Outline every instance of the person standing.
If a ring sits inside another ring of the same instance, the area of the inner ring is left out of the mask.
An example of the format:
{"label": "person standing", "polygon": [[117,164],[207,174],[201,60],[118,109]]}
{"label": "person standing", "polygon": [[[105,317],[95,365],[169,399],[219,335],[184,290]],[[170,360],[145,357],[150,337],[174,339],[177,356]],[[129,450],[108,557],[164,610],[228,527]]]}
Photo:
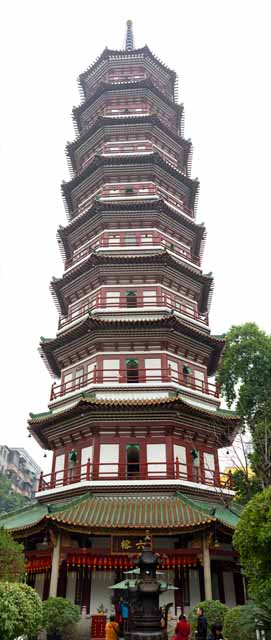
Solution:
{"label": "person standing", "polygon": [[115,616],[111,615],[109,621],[106,625],[105,630],[105,640],[118,640],[119,630],[119,626],[117,622],[115,620]]}
{"label": "person standing", "polygon": [[123,629],[124,633],[127,632],[128,628],[128,619],[129,615],[128,604],[126,601],[122,600],[120,603],[121,607],[121,612],[123,623]]}
{"label": "person standing", "polygon": [[198,620],[197,621],[197,640],[206,640],[207,638],[207,619],[205,615],[204,617],[204,612],[202,608],[200,606],[197,611]]}
{"label": "person standing", "polygon": [[188,640],[190,635],[191,628],[189,623],[187,621],[186,616],[183,614],[179,616],[179,620],[176,626],[175,631],[176,637],[175,635],[176,640]]}

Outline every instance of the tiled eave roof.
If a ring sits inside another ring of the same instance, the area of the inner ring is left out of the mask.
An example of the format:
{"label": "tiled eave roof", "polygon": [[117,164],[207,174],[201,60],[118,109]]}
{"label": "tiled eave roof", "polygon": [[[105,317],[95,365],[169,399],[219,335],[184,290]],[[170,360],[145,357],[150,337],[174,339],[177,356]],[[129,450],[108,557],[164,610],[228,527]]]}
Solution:
{"label": "tiled eave roof", "polygon": [[121,319],[107,320],[90,317],[84,320],[68,331],[59,335],[55,338],[51,339],[43,339],[40,344],[40,349],[47,361],[51,370],[56,376],[60,376],[60,369],[55,352],[57,349],[71,344],[73,340],[83,337],[90,331],[103,331],[118,332],[123,331],[124,333],[133,331],[137,334],[142,330],[166,329],[173,330],[181,334],[195,339],[199,342],[210,347],[212,351],[209,357],[208,370],[208,375],[213,375],[217,367],[225,342],[223,339],[214,338],[209,334],[205,333],[178,319],[174,315],[155,319],[137,319],[139,320]]}
{"label": "tiled eave roof", "polygon": [[95,71],[99,67],[102,62],[111,58],[127,58],[128,56],[132,59],[139,55],[143,55],[144,57],[148,57],[152,59],[154,63],[170,76],[174,84],[176,80],[177,76],[175,72],[167,67],[164,63],[151,52],[148,46],[144,46],[144,47],[127,52],[127,50],[113,50],[105,48],[98,58],[80,75],[78,80],[83,89],[84,83],[89,75]]}
{"label": "tiled eave roof", "polygon": [[145,79],[132,82],[111,83],[101,82],[95,93],[90,96],[87,100],[83,102],[78,106],[73,108],[73,114],[76,121],[78,123],[80,114],[83,112],[102,95],[106,92],[109,93],[113,93],[118,91],[125,92],[126,90],[131,91],[135,89],[148,89],[152,92],[162,101],[177,113],[180,117],[183,112],[183,104],[178,104],[172,101],[154,85],[150,79]]}
{"label": "tiled eave roof", "polygon": [[204,313],[210,304],[214,284],[212,274],[203,274],[193,267],[175,260],[166,250],[162,250],[154,255],[143,256],[135,255],[120,256],[108,255],[100,255],[93,253],[87,258],[77,267],[66,273],[59,279],[54,278],[51,282],[50,286],[52,294],[62,313],[65,315],[67,311],[66,304],[61,291],[62,288],[72,282],[77,278],[87,272],[92,268],[102,266],[127,265],[128,268],[136,266],[147,265],[167,266],[191,278],[203,286],[201,298],[199,301],[199,312]]}
{"label": "tiled eave roof", "polygon": [[114,496],[110,497],[100,496],[90,496],[63,510],[51,515],[50,519],[61,524],[66,524],[84,529],[120,529],[127,528],[181,529],[192,528],[196,526],[209,524],[216,519],[208,513],[194,506],[192,502],[182,495],[175,494],[175,496],[151,497]]}
{"label": "tiled eave roof", "polygon": [[58,228],[58,236],[62,244],[66,259],[71,257],[68,241],[70,234],[96,215],[105,212],[114,213],[139,212],[149,211],[155,214],[159,213],[163,213],[175,221],[183,223],[185,227],[195,233],[196,237],[196,241],[194,249],[194,255],[200,255],[201,251],[201,244],[206,235],[206,229],[204,224],[197,224],[194,220],[189,218],[181,213],[177,213],[172,209],[161,199],[155,202],[148,201],[128,204],[119,203],[108,203],[98,202],[83,214],[74,218],[67,226]]}
{"label": "tiled eave roof", "polygon": [[150,125],[157,126],[164,133],[185,149],[186,149],[186,160],[187,162],[192,145],[191,140],[187,140],[175,133],[162,122],[156,114],[152,114],[152,115],[128,117],[122,116],[121,121],[114,118],[99,116],[93,125],[85,130],[84,132],[80,132],[76,139],[72,142],[68,142],[66,146],[66,151],[72,162],[74,167],[73,160],[74,154],[77,149],[100,129],[105,129],[108,127],[117,127],[125,125],[133,126],[138,124],[141,125]]}
{"label": "tiled eave roof", "polygon": [[32,507],[9,514],[0,518],[0,525],[12,532],[15,537],[32,534],[33,529],[39,525],[40,529],[47,525],[57,525],[57,527],[85,533],[116,530],[139,530],[166,531],[171,530],[188,532],[199,527],[204,527],[216,523],[220,523],[229,530],[234,530],[240,518],[230,504],[227,508],[219,502],[213,503],[198,501],[189,496],[176,492],[173,496],[96,496],[88,494],[61,504],[42,505],[38,506],[40,513],[38,521],[37,516]]}
{"label": "tiled eave roof", "polygon": [[120,411],[130,415],[136,415],[139,411],[153,409],[166,410],[171,407],[174,410],[181,411],[185,414],[203,418],[222,427],[226,426],[232,429],[236,429],[240,422],[240,418],[235,412],[219,410],[213,411],[192,405],[177,395],[169,397],[157,398],[133,399],[100,399],[95,397],[94,394],[82,393],[80,397],[75,400],[72,406],[59,410],[55,413],[51,410],[44,413],[36,414],[31,413],[28,423],[31,431],[37,431],[41,434],[41,428],[59,424],[64,419],[74,417],[81,414],[82,410],[91,412],[98,410],[103,414],[109,411],[118,414]]}
{"label": "tiled eave roof", "polygon": [[155,152],[146,156],[142,155],[134,156],[122,156],[121,159],[118,157],[103,157],[97,155],[93,161],[80,175],[76,176],[71,180],[62,184],[62,192],[70,212],[72,211],[72,206],[71,195],[72,191],[86,179],[92,175],[94,171],[102,167],[113,167],[122,170],[129,166],[135,167],[148,166],[158,166],[177,180],[189,188],[190,194],[188,205],[192,210],[194,208],[199,187],[199,182],[196,180],[186,176],[164,160],[161,157],[159,153]]}

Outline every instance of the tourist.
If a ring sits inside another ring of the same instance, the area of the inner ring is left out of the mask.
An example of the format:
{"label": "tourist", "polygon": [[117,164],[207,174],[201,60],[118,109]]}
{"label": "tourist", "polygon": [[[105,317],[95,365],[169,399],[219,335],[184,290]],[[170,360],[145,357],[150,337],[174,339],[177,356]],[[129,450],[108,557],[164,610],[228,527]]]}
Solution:
{"label": "tourist", "polygon": [[129,614],[128,603],[122,599],[121,600],[120,604],[121,608],[121,612],[123,623],[123,629],[124,633],[127,631],[128,627],[128,620]]}
{"label": "tourist", "polygon": [[164,611],[162,607],[159,608],[160,624],[161,628],[165,628],[165,618]]}
{"label": "tourist", "polygon": [[115,620],[115,616],[111,614],[109,621],[106,625],[105,630],[105,640],[116,640],[118,639],[119,631],[119,626],[117,622]]}
{"label": "tourist", "polygon": [[176,626],[175,631],[175,640],[188,640],[190,635],[191,628],[189,623],[187,621],[186,616],[183,614],[179,616],[179,620]]}
{"label": "tourist", "polygon": [[200,606],[197,611],[198,620],[197,623],[197,640],[206,640],[207,636],[207,619],[204,615],[204,611],[203,610]]}
{"label": "tourist", "polygon": [[115,604],[115,611],[116,621],[120,626],[122,623],[122,618],[121,607],[120,602],[117,601]]}

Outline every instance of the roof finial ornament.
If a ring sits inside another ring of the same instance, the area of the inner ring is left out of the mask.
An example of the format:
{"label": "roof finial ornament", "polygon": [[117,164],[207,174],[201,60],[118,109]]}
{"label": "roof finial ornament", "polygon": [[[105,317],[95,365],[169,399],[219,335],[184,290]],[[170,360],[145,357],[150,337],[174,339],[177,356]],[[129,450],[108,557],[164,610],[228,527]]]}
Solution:
{"label": "roof finial ornament", "polygon": [[127,28],[125,42],[125,49],[128,51],[132,51],[134,48],[134,43],[133,28],[133,24],[131,20],[127,20],[127,24],[126,22]]}

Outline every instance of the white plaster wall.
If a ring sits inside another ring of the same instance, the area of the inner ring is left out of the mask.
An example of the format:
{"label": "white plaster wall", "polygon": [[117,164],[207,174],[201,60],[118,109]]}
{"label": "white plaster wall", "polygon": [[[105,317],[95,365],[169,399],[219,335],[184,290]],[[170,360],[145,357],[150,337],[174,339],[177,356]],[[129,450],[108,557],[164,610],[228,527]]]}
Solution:
{"label": "white plaster wall", "polygon": [[67,581],[66,598],[69,599],[73,604],[75,600],[76,578],[76,573],[77,572],[73,571],[72,572],[68,572],[67,577]]}
{"label": "white plaster wall", "polygon": [[43,594],[44,582],[45,578],[45,574],[43,573],[39,574],[36,574],[35,579],[35,589],[38,593],[41,599],[42,599]]}
{"label": "white plaster wall", "polygon": [[90,614],[97,614],[97,607],[102,604],[104,605],[104,608],[108,609],[108,615],[112,614],[111,613],[112,605],[110,599],[114,591],[108,588],[113,585],[115,580],[115,572],[105,571],[97,571],[94,576],[94,572],[92,573],[91,582],[91,593],[90,610]]}
{"label": "white plaster wall", "polygon": [[233,573],[228,571],[229,572],[223,572],[224,589],[226,605],[230,607],[232,607],[236,606],[236,601],[234,584]]}
{"label": "white plaster wall", "polygon": [[65,455],[63,454],[56,456],[55,461],[55,468],[56,478],[56,482],[60,482],[63,478],[64,473],[63,471],[65,463]]}
{"label": "white plaster wall", "polygon": [[[99,474],[102,478],[107,476],[105,475],[118,475],[119,450],[119,444],[100,444],[100,455]],[[110,463],[117,463],[115,464],[108,464]]]}
{"label": "white plaster wall", "polygon": [[189,610],[191,609],[201,601],[200,593],[199,574],[198,570],[190,568],[189,571],[189,575],[190,597],[190,605]]}
{"label": "white plaster wall", "polygon": [[[159,604],[160,606],[164,606],[168,603],[173,602],[174,605],[174,590],[169,590],[159,595]],[[163,576],[159,576],[160,579],[164,582],[166,582],[174,585],[175,573],[174,571],[165,571],[164,573],[163,571]]]}
{"label": "white plaster wall", "polygon": [[[166,475],[166,444],[147,444],[147,454],[148,472],[148,476],[156,475],[159,473]],[[156,464],[159,462],[163,463],[165,464]],[[155,464],[150,464],[153,462]]]}

